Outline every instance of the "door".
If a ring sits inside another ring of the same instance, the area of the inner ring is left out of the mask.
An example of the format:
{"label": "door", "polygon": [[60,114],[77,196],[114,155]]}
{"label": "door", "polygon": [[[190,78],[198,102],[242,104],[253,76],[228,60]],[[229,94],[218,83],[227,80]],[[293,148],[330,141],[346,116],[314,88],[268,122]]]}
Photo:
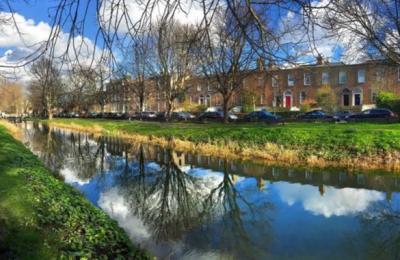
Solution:
{"label": "door", "polygon": [[291,108],[291,96],[285,96],[285,107],[287,108]]}
{"label": "door", "polygon": [[361,104],[361,95],[359,94],[354,94],[354,105],[356,106],[360,106]]}
{"label": "door", "polygon": [[345,106],[349,106],[350,104],[350,98],[349,94],[344,94],[343,97],[343,105]]}

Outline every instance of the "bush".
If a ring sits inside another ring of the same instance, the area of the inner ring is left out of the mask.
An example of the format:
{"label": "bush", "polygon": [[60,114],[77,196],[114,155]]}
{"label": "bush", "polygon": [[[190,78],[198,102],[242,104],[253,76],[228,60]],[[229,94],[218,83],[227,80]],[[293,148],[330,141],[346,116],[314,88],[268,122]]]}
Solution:
{"label": "bush", "polygon": [[337,100],[336,94],[332,88],[328,85],[323,85],[325,86],[322,86],[317,90],[316,97],[317,104],[326,111],[331,112],[335,111],[337,104]]}
{"label": "bush", "polygon": [[400,112],[400,98],[393,93],[391,92],[382,91],[378,94],[377,98],[377,102],[376,102],[378,107],[391,109],[393,111],[399,114]]}
{"label": "bush", "polygon": [[313,108],[317,105],[317,102],[313,99],[307,98],[309,99],[305,99],[302,103],[300,109],[301,112],[307,112]]}

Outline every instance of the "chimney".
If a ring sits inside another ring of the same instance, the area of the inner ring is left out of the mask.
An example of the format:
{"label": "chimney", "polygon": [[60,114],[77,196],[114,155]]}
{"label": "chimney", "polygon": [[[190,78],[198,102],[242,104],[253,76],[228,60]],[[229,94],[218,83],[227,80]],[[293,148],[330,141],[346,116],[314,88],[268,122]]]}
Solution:
{"label": "chimney", "polygon": [[257,67],[258,71],[264,71],[265,64],[264,63],[264,59],[260,57],[257,59]]}
{"label": "chimney", "polygon": [[271,70],[273,69],[275,64],[274,63],[272,59],[269,59],[268,64],[268,69]]}
{"label": "chimney", "polygon": [[323,58],[321,54],[319,54],[316,59],[317,59],[317,65],[322,65],[323,63]]}

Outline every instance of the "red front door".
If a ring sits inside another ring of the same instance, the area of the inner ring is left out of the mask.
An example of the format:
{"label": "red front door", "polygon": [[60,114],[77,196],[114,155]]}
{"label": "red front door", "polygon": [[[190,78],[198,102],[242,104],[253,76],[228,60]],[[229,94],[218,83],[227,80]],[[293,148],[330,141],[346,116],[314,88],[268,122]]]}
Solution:
{"label": "red front door", "polygon": [[287,108],[291,108],[291,96],[285,96],[285,107]]}

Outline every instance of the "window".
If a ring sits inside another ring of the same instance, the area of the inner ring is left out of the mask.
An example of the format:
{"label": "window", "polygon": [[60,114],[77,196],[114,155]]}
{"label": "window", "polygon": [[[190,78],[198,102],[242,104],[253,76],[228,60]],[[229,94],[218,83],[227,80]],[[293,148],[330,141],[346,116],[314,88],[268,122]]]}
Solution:
{"label": "window", "polygon": [[307,72],[305,73],[304,74],[304,85],[309,86],[307,85],[311,85],[311,73]]}
{"label": "window", "polygon": [[372,104],[373,102],[375,104],[376,103],[378,94],[376,92],[372,92],[371,97]]}
{"label": "window", "polygon": [[375,73],[376,81],[381,81],[383,80],[385,75],[385,71],[384,68],[377,68]]}
{"label": "window", "polygon": [[306,92],[305,91],[301,91],[299,97],[299,103],[302,104],[303,104],[303,103],[306,98]]}
{"label": "window", "polygon": [[203,105],[204,103],[204,97],[202,94],[199,98],[199,102],[198,100],[199,105]]}
{"label": "window", "polygon": [[328,85],[329,83],[329,73],[327,72],[322,72],[321,81],[322,85]]}
{"label": "window", "polygon": [[246,85],[246,79],[245,77],[242,81],[242,86],[245,87]]}
{"label": "window", "polygon": [[293,74],[288,74],[288,86],[294,86],[295,82],[295,80]]}
{"label": "window", "polygon": [[263,94],[261,95],[260,96],[260,104],[264,104],[264,94]]}
{"label": "window", "polygon": [[200,93],[201,89],[201,85],[199,83],[197,86],[197,91],[199,91]]}
{"label": "window", "polygon": [[344,71],[340,71],[339,74],[339,84],[345,84],[347,80],[347,73]]}
{"label": "window", "polygon": [[357,73],[357,82],[360,83],[365,83],[365,69],[359,69]]}
{"label": "window", "polygon": [[211,86],[208,82],[207,87],[207,91],[211,91]]}
{"label": "window", "polygon": [[282,98],[279,94],[279,96],[275,96],[273,102],[273,107],[280,107],[282,103]]}
{"label": "window", "polygon": [[398,81],[400,81],[400,67],[398,67],[397,71]]}
{"label": "window", "polygon": [[271,79],[272,81],[272,87],[279,87],[279,80],[278,75],[273,75]]}
{"label": "window", "polygon": [[264,85],[264,80],[262,76],[259,76],[258,79],[258,86],[261,87]]}
{"label": "window", "polygon": [[205,101],[205,105],[209,107],[210,105],[211,107],[211,96],[209,95],[207,95]]}

